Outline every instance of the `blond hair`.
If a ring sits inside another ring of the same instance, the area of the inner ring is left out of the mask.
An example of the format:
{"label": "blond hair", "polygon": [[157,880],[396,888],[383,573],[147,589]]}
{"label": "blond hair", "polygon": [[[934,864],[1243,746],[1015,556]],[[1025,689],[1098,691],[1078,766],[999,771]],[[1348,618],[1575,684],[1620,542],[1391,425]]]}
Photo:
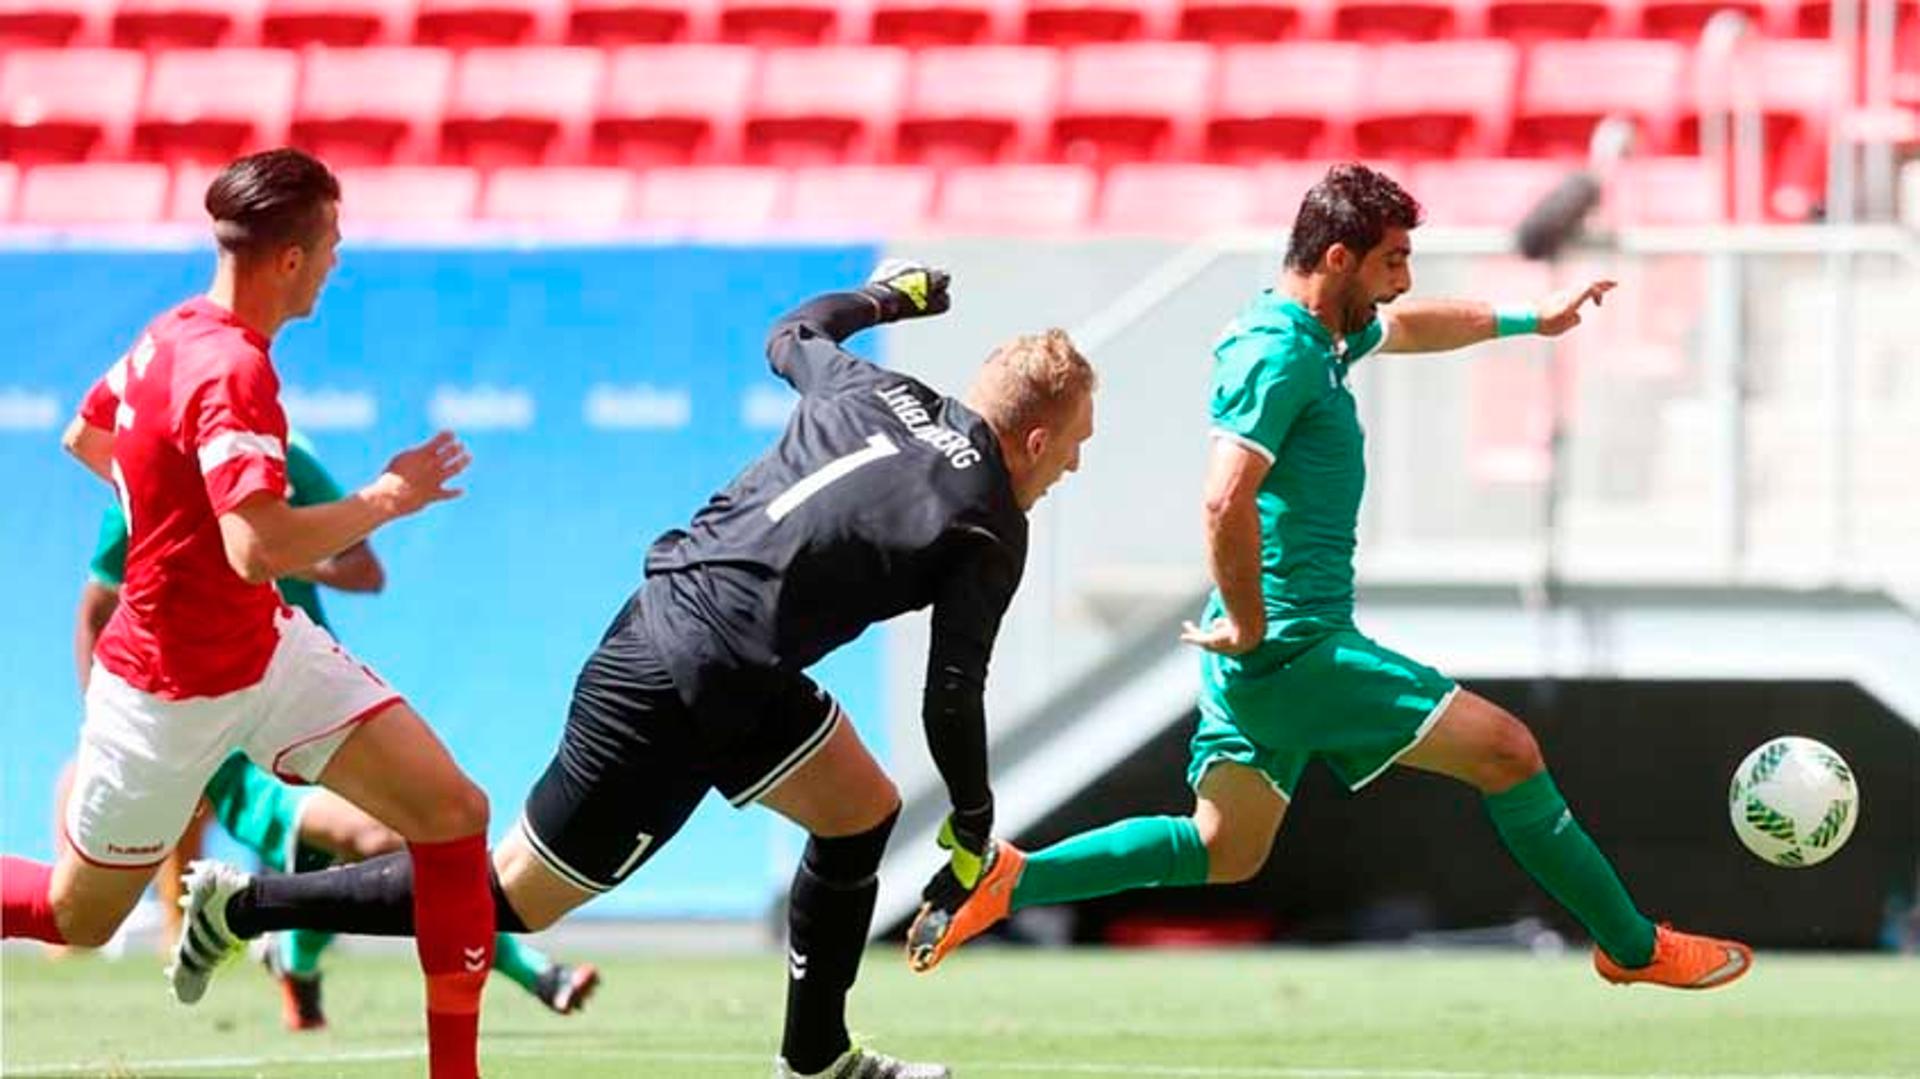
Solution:
{"label": "blond hair", "polygon": [[1021,335],[993,350],[977,375],[969,397],[995,426],[1015,435],[1045,425],[1064,414],[1064,409],[1083,394],[1092,392],[1097,387],[1097,375],[1088,360],[1078,351],[1065,331],[1054,327],[1038,334]]}

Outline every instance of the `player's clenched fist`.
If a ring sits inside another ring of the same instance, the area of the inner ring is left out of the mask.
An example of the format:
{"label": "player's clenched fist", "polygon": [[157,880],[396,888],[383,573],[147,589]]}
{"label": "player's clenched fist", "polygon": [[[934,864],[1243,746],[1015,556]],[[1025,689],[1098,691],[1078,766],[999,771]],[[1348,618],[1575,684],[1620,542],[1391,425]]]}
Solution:
{"label": "player's clenched fist", "polygon": [[888,259],[876,268],[861,292],[874,301],[883,323],[944,313],[952,306],[949,291],[950,275],[945,271],[904,259]]}
{"label": "player's clenched fist", "polygon": [[426,442],[397,454],[388,464],[384,472],[369,487],[368,492],[390,517],[399,517],[415,513],[431,504],[459,497],[464,491],[446,485],[467,468],[471,460],[470,454],[456,436],[448,431],[441,431]]}

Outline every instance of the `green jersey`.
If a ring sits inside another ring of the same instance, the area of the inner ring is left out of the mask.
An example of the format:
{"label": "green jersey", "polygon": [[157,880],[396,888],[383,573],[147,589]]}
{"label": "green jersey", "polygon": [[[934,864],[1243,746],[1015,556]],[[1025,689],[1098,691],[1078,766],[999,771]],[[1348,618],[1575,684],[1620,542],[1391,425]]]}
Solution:
{"label": "green jersey", "polygon": [[[1211,424],[1216,436],[1230,438],[1272,462],[1256,496],[1262,536],[1261,566],[1268,639],[1299,640],[1353,625],[1353,562],[1359,509],[1365,483],[1364,436],[1346,379],[1353,364],[1383,346],[1385,327],[1378,319],[1341,341],[1298,302],[1270,291],[1257,295],[1229,325],[1216,345],[1211,392]],[[1210,617],[1224,609],[1217,590],[1209,602]]]}
{"label": "green jersey", "polygon": [[[286,464],[290,504],[296,506],[316,505],[339,500],[346,494],[321,464],[304,438],[296,434],[289,437]],[[90,563],[90,573],[97,582],[117,590],[123,584],[128,542],[128,531],[125,516],[116,499],[103,514],[96,548]],[[330,630],[320,600],[318,587],[312,582],[286,577],[275,584],[285,601],[304,610],[315,624]]]}

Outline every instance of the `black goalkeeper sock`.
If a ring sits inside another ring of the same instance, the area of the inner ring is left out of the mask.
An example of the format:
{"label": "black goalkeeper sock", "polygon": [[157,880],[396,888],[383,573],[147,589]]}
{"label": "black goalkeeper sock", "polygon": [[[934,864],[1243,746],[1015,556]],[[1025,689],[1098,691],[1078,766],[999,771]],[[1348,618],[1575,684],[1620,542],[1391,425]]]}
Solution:
{"label": "black goalkeeper sock", "polygon": [[810,839],[793,881],[789,906],[788,992],[782,1056],[793,1070],[806,1075],[824,1070],[851,1047],[845,1023],[845,997],[855,981],[868,934],[877,895],[877,871],[898,809],[878,826],[855,836]]}
{"label": "black goalkeeper sock", "polygon": [[[414,936],[413,899],[413,867],[404,849],[351,865],[298,874],[257,873],[250,885],[230,898],[224,915],[229,929],[239,937],[248,938],[275,931],[303,929],[372,936]],[[524,933],[527,928],[508,902],[496,873],[489,871],[489,883],[494,903],[497,932]]]}

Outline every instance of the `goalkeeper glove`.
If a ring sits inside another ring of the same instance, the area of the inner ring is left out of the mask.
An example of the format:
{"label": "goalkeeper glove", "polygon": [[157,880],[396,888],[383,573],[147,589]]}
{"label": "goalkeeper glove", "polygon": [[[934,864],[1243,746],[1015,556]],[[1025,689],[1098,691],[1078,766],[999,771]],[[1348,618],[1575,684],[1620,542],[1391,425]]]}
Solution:
{"label": "goalkeeper glove", "polygon": [[990,838],[993,808],[990,803],[981,808],[965,811],[955,810],[942,824],[938,838],[939,846],[950,853],[948,863],[937,872],[923,890],[923,900],[939,908],[951,910],[963,902],[991,866],[995,847]]}
{"label": "goalkeeper glove", "polygon": [[950,276],[947,272],[904,259],[888,259],[876,268],[866,284],[859,291],[875,302],[882,322],[890,322],[945,313],[951,306],[949,291]]}

